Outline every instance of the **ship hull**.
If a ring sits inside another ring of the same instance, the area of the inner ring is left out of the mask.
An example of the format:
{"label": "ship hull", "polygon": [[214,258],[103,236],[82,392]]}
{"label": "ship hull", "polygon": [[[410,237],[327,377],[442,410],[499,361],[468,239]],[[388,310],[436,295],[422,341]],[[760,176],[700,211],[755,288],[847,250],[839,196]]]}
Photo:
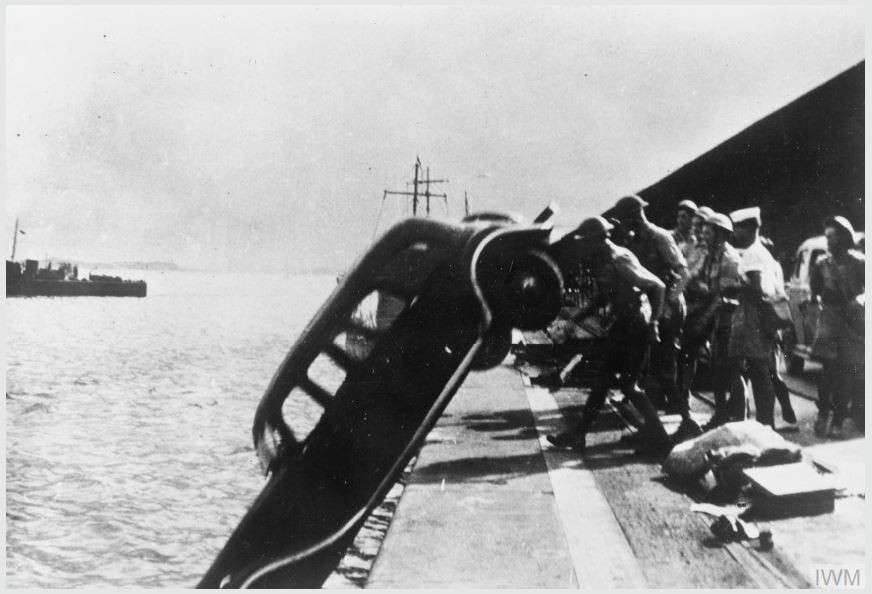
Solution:
{"label": "ship hull", "polygon": [[89,296],[104,297],[145,297],[147,293],[147,285],[144,281],[126,282],[94,282],[82,280],[31,280],[11,285],[7,284],[6,297],[56,296],[61,297]]}
{"label": "ship hull", "polygon": [[107,297],[145,297],[147,293],[147,283],[141,280],[133,281],[114,278],[90,279],[38,278],[35,261],[31,267],[31,271],[22,272],[20,264],[6,260],[6,297],[26,297],[41,296],[64,297],[86,296]]}

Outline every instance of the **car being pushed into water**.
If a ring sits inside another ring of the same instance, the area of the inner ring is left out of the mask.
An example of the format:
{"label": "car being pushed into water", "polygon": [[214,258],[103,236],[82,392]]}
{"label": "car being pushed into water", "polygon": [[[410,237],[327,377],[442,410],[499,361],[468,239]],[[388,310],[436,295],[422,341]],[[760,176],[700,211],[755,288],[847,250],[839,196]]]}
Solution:
{"label": "car being pushed into water", "polygon": [[[812,348],[816,335],[821,308],[811,302],[811,293],[809,281],[813,264],[827,252],[827,243],[824,234],[806,239],[797,249],[792,271],[786,285],[791,314],[794,324],[795,334],[792,346],[786,349],[788,373],[795,375],[803,371],[805,361],[812,360]],[[856,231],[855,239],[859,250],[865,251],[865,233]]]}

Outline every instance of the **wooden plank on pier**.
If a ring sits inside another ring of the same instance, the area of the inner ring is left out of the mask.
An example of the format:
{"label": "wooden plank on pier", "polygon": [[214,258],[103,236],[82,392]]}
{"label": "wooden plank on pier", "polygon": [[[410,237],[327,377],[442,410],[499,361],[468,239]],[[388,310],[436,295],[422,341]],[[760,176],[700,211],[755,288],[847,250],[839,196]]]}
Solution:
{"label": "wooden plank on pier", "polygon": [[532,387],[525,390],[539,431],[541,446],[553,489],[559,516],[572,558],[577,580],[582,587],[592,589],[645,588],[645,580],[639,565],[608,502],[598,488],[595,477],[576,453],[552,449],[545,439],[545,434],[559,430],[554,425],[553,412],[559,409],[553,397],[547,389]]}

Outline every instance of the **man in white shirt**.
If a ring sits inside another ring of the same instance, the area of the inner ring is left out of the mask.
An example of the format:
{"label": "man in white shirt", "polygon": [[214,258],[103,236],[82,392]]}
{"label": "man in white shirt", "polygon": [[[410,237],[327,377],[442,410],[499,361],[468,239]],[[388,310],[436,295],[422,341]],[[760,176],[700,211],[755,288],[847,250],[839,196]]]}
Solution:
{"label": "man in white shirt", "polygon": [[[782,267],[774,258],[759,236],[759,223],[754,226],[755,218],[750,218],[743,224],[739,225],[733,241],[740,258],[739,272],[744,275],[748,272],[760,272],[761,290],[764,299],[772,303],[785,302],[789,299],[786,293]],[[753,211],[759,219],[759,208],[736,210],[731,216],[740,216],[748,210]],[[743,247],[750,240],[750,245]]]}
{"label": "man in white shirt", "polygon": [[757,422],[774,427],[774,407],[775,397],[773,384],[770,374],[770,362],[775,350],[775,336],[764,327],[761,312],[761,302],[776,300],[784,291],[783,285],[779,286],[779,276],[776,271],[778,264],[759,239],[760,215],[759,206],[735,211],[730,215],[734,228],[734,244],[741,253],[738,271],[744,283],[737,291],[739,304],[732,316],[729,349],[730,356],[742,358],[746,361],[753,390]]}
{"label": "man in white shirt", "polygon": [[[786,292],[782,268],[762,242],[759,233],[761,219],[759,206],[734,211],[731,215],[731,219],[738,220],[734,242],[741,257],[739,271],[743,278],[748,278],[747,272],[760,272],[761,292],[762,300],[772,303],[786,302],[788,298]],[[777,371],[777,336],[773,335],[764,347],[770,352],[767,356],[769,371],[769,378],[774,392],[774,396],[780,406],[783,420],[790,428],[797,429],[797,419],[790,401],[789,390]],[[750,351],[756,353],[756,349],[752,347]]]}

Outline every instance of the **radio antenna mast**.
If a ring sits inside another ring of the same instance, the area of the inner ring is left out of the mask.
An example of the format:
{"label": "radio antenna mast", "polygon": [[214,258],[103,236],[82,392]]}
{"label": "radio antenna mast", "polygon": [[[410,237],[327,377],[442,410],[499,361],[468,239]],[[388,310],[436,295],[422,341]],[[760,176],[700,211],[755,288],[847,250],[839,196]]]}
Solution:
{"label": "radio antenna mast", "polygon": [[[395,191],[385,190],[383,200],[389,195],[403,196],[412,198],[412,215],[417,216],[419,200],[422,196],[425,201],[425,215],[430,216],[430,198],[441,198],[445,199],[447,204],[447,194],[443,193],[432,193],[430,190],[430,184],[446,183],[450,181],[447,179],[431,179],[430,176],[429,166],[425,170],[425,177],[421,180],[421,172],[424,168],[421,163],[420,158],[416,157],[413,181],[408,183],[412,186],[412,191]],[[423,186],[423,192],[419,191],[419,186]]]}

